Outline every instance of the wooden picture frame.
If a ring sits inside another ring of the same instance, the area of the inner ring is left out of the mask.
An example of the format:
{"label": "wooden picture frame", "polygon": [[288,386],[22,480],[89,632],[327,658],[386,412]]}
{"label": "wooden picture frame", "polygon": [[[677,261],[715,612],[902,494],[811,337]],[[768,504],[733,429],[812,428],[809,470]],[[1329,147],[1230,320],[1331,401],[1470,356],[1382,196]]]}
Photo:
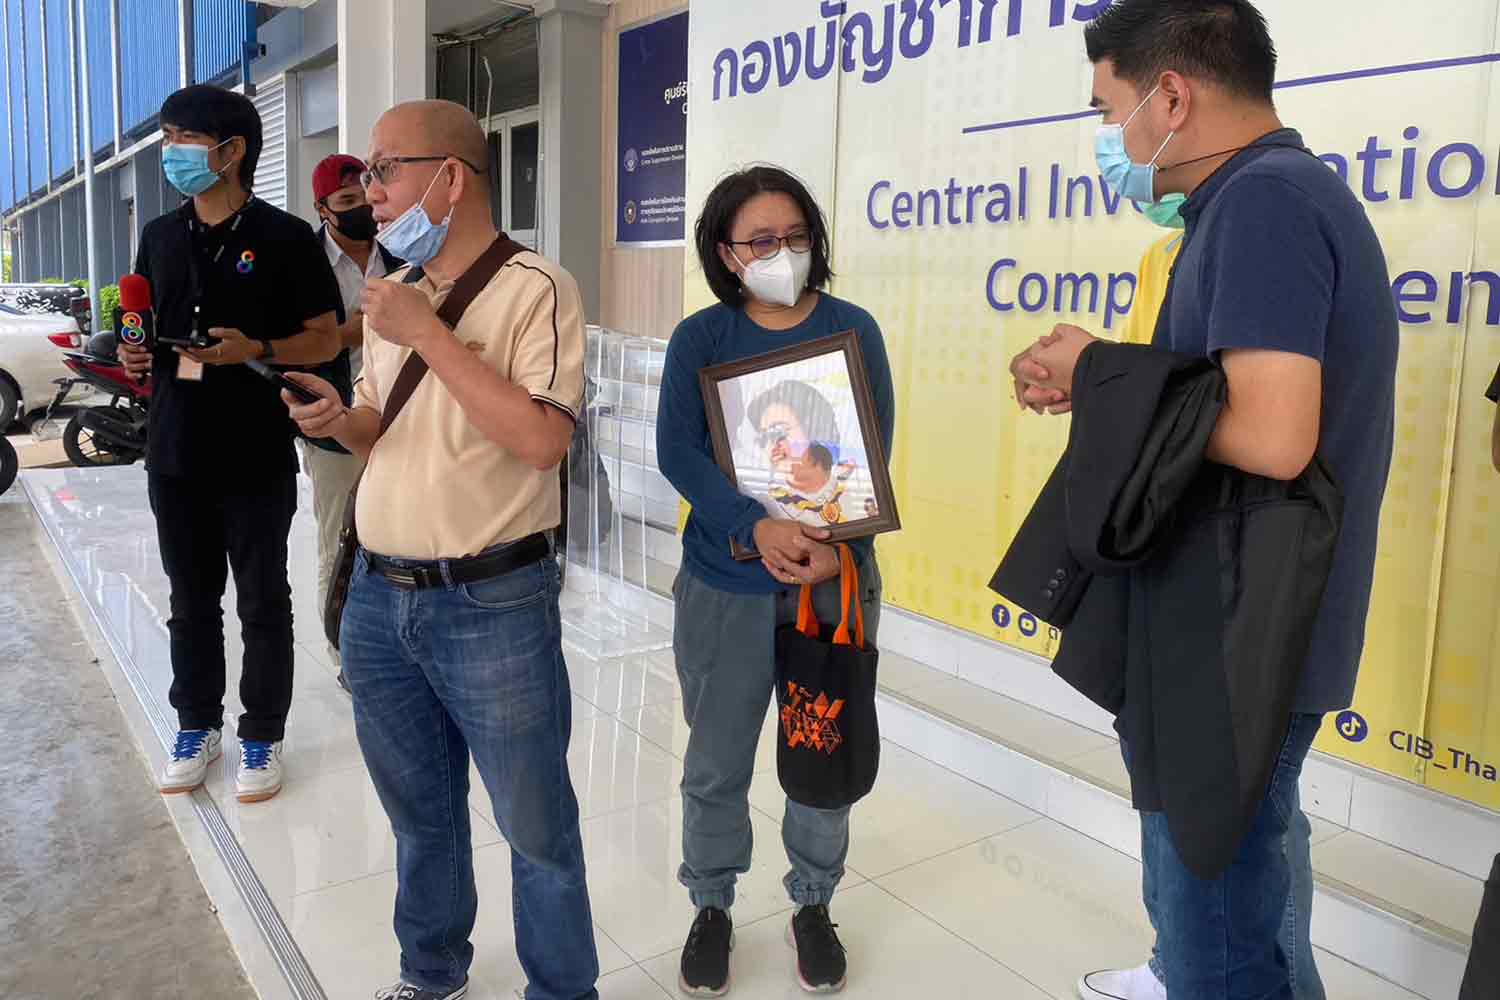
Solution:
{"label": "wooden picture frame", "polygon": [[[828,529],[837,543],[901,529],[874,400],[856,332],[848,331],[734,362],[703,368],[699,375],[714,454],[720,468],[740,492],[763,504],[770,516]],[[731,555],[741,561],[760,558],[760,554],[731,540]]]}

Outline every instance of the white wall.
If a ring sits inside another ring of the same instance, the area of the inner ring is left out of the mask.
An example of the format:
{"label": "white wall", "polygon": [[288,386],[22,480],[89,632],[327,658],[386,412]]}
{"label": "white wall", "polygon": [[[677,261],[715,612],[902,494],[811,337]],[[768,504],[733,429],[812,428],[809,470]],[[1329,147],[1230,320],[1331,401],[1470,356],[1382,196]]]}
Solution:
{"label": "white wall", "polygon": [[[311,177],[314,167],[325,157],[341,151],[337,148],[337,128],[316,135],[299,137],[297,141],[297,176],[289,177],[289,210],[306,220],[315,227],[320,224],[314,205],[311,187]],[[355,155],[363,156],[363,151],[356,151]]]}

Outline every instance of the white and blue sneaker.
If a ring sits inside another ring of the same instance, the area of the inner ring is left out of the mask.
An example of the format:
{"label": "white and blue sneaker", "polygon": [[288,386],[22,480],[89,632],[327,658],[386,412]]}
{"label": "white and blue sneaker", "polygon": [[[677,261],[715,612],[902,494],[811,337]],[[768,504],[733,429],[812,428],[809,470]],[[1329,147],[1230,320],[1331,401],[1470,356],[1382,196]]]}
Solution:
{"label": "white and blue sneaker", "polygon": [[273,797],[281,790],[284,770],[282,759],[282,742],[242,740],[240,742],[240,759],[236,781],[238,802],[249,803],[264,801]]}
{"label": "white and blue sneaker", "polygon": [[172,753],[163,769],[158,782],[159,791],[164,794],[179,794],[191,792],[203,784],[206,778],[209,766],[220,758],[222,751],[222,732],[218,729],[179,730]]}

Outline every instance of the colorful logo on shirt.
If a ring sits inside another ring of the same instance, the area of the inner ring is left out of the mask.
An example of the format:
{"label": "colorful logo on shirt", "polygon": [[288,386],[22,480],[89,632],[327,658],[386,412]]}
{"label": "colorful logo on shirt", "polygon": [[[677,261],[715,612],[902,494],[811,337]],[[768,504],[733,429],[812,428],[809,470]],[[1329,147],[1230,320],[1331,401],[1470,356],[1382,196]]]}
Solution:
{"label": "colorful logo on shirt", "polygon": [[146,339],[143,319],[139,313],[133,312],[128,312],[123,314],[120,321],[122,328],[120,332],[120,339],[126,344],[132,346],[143,346]]}
{"label": "colorful logo on shirt", "polygon": [[255,256],[252,251],[247,250],[242,253],[236,266],[237,271],[241,274],[246,275],[250,274],[253,270],[254,266]]}

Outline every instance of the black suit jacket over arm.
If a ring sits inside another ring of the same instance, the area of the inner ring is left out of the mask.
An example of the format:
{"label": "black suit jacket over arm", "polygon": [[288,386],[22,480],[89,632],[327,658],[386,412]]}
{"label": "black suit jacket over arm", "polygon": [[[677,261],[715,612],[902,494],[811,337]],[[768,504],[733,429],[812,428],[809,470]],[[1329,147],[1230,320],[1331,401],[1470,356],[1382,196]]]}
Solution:
{"label": "black suit jacket over arm", "polygon": [[1225,376],[1210,361],[1149,348],[1100,342],[1084,351],[1075,375],[1073,421],[1068,446],[993,578],[991,588],[1065,633],[1053,670],[1090,699],[1115,714],[1117,730],[1130,747],[1132,794],[1137,809],[1166,812],[1178,854],[1199,877],[1214,878],[1228,866],[1256,815],[1281,749],[1336,541],[1342,499],[1320,460],[1290,484],[1266,479],[1206,461],[1205,449],[1225,402]]}

